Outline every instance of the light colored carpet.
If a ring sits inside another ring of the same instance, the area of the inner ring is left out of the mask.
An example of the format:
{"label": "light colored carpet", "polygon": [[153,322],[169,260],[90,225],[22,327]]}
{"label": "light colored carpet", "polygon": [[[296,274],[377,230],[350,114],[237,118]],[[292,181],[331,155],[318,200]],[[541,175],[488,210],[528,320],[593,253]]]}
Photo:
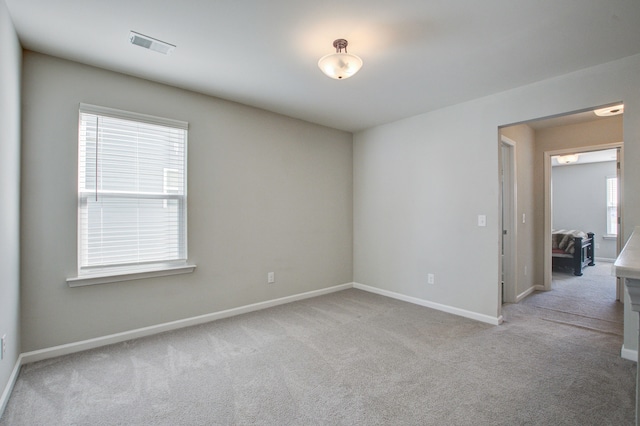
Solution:
{"label": "light colored carpet", "polygon": [[[493,326],[353,289],[241,316],[24,366],[0,425],[480,425],[631,425],[634,421],[636,363],[620,359],[622,308],[614,299],[613,278],[590,267],[583,277],[561,279],[553,292],[535,293],[518,305],[504,305],[505,324]],[[592,292],[597,301],[587,298]]]}

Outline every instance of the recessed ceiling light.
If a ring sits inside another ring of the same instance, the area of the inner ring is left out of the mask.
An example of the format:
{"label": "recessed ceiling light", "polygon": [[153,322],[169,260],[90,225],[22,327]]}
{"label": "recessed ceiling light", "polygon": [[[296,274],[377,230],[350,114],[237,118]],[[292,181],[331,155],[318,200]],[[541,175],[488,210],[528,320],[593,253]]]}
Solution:
{"label": "recessed ceiling light", "polygon": [[154,38],[132,31],[130,33],[129,39],[132,44],[148,49],[167,55],[171,53],[176,46]]}
{"label": "recessed ceiling light", "polygon": [[624,110],[624,105],[622,104],[618,104],[620,105],[616,105],[608,107],[595,110],[594,109],[594,113],[598,116],[604,116],[602,117],[612,116],[616,115],[623,114]]}

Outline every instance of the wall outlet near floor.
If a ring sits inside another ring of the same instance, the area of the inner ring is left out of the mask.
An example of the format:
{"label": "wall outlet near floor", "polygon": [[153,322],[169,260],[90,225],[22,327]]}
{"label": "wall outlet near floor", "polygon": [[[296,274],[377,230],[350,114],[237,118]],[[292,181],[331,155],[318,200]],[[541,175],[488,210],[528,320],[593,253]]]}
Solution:
{"label": "wall outlet near floor", "polygon": [[435,282],[435,278],[434,274],[430,273],[427,276],[427,283],[430,284],[434,284]]}
{"label": "wall outlet near floor", "polygon": [[0,360],[4,359],[6,351],[6,343],[7,341],[6,334],[0,338]]}
{"label": "wall outlet near floor", "polygon": [[272,284],[270,283],[275,283],[275,273],[273,272],[268,272],[267,277],[267,283]]}

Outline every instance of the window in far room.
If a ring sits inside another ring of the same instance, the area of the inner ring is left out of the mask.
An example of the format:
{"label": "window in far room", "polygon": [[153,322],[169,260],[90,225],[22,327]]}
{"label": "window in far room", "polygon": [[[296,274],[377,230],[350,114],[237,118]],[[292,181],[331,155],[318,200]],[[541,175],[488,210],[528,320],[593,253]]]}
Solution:
{"label": "window in far room", "polygon": [[188,123],[89,105],[81,104],[79,126],[78,197],[78,277],[69,279],[69,285],[82,285],[147,277],[151,273],[156,272],[153,276],[193,271],[193,265],[187,265],[186,213],[187,209],[186,160]]}
{"label": "window in far room", "polygon": [[617,196],[618,195],[617,188],[617,177],[606,177],[606,194],[607,216],[607,234],[611,236],[617,235],[617,203],[618,205]]}

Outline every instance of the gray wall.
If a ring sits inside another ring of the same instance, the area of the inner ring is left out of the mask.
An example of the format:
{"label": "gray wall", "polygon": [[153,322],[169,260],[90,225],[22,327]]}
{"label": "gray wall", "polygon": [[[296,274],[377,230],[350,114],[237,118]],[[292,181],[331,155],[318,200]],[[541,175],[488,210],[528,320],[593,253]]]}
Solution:
{"label": "gray wall", "polygon": [[[228,102],[33,53],[26,52],[24,64],[23,132],[22,287],[23,352],[196,315],[352,281],[497,318],[500,313],[498,290],[498,143],[498,127],[615,102],[625,101],[624,137],[626,162],[633,165],[640,160],[640,55],[620,60],[356,133],[352,154],[351,135]],[[200,266],[192,275],[70,289],[63,280],[75,273],[75,252],[77,103],[86,102],[190,121],[189,218],[190,258]],[[640,194],[631,183],[640,181],[640,168],[625,168],[625,238],[640,221]],[[625,316],[625,347],[635,350],[637,335],[632,317]],[[276,271],[277,282],[273,287],[264,285],[266,271]],[[477,214],[487,214],[487,227],[477,227]],[[436,274],[436,285],[426,285],[426,273]],[[9,30],[11,51],[15,48],[15,35]],[[17,313],[12,293],[8,310]],[[9,63],[12,70],[19,66],[13,59]],[[17,138],[11,137],[10,146],[16,146]],[[6,53],[3,34],[3,65]],[[6,161],[16,171],[16,162]]]}
{"label": "gray wall", "polygon": [[[352,282],[352,135],[238,104],[27,51],[23,63],[23,106],[22,307],[23,351],[30,351],[209,313]],[[77,155],[78,104],[82,102],[186,121],[190,122],[188,157],[188,229],[189,259],[199,267],[191,274],[69,289],[64,279],[76,275]],[[265,284],[268,271],[276,272],[276,284]]]}
{"label": "gray wall", "polygon": [[1,196],[0,209],[0,336],[7,335],[7,354],[0,363],[0,395],[5,389],[20,352],[19,289],[19,251],[20,167],[20,91],[21,49],[4,1],[0,1],[0,192]]}
{"label": "gray wall", "polygon": [[[499,192],[498,166],[499,127],[621,101],[625,103],[624,132],[626,164],[640,163],[640,59],[640,54],[569,74],[359,132],[354,137],[354,281],[371,286],[497,318],[501,311],[499,303]],[[626,185],[624,193],[625,237],[640,221],[640,194],[631,182],[640,182],[640,168],[627,167],[624,172]],[[628,330],[625,322],[625,347],[635,349],[637,336]],[[478,214],[487,214],[487,227],[477,227]],[[426,273],[436,273],[435,285],[427,285]],[[542,222],[538,217],[544,209],[536,208],[536,230]],[[539,160],[536,146],[536,164],[543,164]],[[538,191],[533,187],[537,205]],[[541,230],[539,240],[542,245],[543,235]]]}
{"label": "gray wall", "polygon": [[606,177],[616,176],[616,161],[558,166],[552,168],[552,188],[553,228],[558,229],[575,229],[596,233],[596,257],[616,259],[616,240],[602,238],[606,234],[607,222],[606,191]]}

